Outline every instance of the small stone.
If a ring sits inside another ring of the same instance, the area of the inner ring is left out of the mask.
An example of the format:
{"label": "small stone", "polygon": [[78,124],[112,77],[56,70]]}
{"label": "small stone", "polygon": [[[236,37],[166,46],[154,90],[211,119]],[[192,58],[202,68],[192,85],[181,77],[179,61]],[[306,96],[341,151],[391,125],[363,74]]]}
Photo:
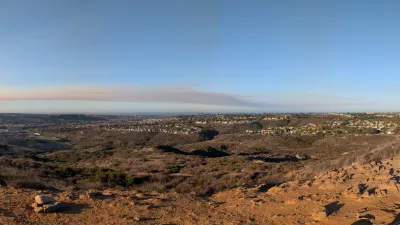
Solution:
{"label": "small stone", "polygon": [[44,208],[42,207],[34,207],[34,212],[39,213],[40,213],[44,212]]}
{"label": "small stone", "polygon": [[137,221],[141,221],[141,218],[140,217],[136,217],[135,215],[134,220]]}
{"label": "small stone", "polygon": [[44,195],[37,195],[35,198],[35,202],[41,205],[42,205],[46,204],[51,203],[56,201],[52,198],[48,196]]}
{"label": "small stone", "polygon": [[33,208],[40,207],[43,206],[35,202],[30,206]]}

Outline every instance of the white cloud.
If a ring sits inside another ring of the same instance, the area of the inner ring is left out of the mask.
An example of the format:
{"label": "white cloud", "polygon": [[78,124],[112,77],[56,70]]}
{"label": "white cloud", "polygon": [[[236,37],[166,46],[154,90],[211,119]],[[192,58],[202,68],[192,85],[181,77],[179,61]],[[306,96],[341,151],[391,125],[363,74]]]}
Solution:
{"label": "white cloud", "polygon": [[159,102],[182,103],[200,104],[207,105],[240,106],[247,107],[260,107],[260,104],[248,99],[229,94],[212,92],[198,91],[180,86],[153,86],[149,87],[127,86],[58,86],[54,87],[26,88],[0,88],[0,101],[35,100],[72,100],[95,101],[135,102]]}
{"label": "white cloud", "polygon": [[[316,112],[343,111],[348,112],[369,111],[373,110],[371,103],[355,96],[346,96],[344,97],[320,93],[288,92],[271,92],[260,96],[256,99],[248,96],[214,92],[210,91],[199,91],[185,85],[173,86],[113,86],[109,85],[105,86],[71,86],[60,86],[28,88],[14,88],[6,87],[0,88],[0,111],[5,111],[7,105],[8,110],[29,111],[29,110],[67,112],[73,111],[77,112],[108,111],[119,112],[132,111],[148,111],[211,112],[300,112]],[[384,110],[385,106],[379,103],[374,106],[378,106]],[[41,105],[32,104],[25,104],[34,101]]]}

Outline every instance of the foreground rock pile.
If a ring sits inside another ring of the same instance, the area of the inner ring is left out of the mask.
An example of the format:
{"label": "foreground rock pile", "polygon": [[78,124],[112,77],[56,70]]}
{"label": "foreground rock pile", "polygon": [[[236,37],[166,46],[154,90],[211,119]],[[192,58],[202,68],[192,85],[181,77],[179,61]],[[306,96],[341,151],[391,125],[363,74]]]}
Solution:
{"label": "foreground rock pile", "polygon": [[68,208],[67,204],[62,202],[58,202],[54,199],[48,196],[44,195],[38,195],[35,197],[35,201],[32,205],[33,210],[37,213],[53,213],[62,211],[67,209]]}

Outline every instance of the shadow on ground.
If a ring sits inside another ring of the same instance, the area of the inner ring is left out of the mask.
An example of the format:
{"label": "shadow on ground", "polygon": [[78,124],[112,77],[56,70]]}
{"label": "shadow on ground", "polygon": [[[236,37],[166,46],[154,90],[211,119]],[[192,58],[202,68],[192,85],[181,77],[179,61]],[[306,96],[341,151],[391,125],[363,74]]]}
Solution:
{"label": "shadow on ground", "polygon": [[81,204],[69,203],[65,203],[65,210],[59,213],[68,214],[80,214],[83,210],[84,209],[90,208],[90,205],[86,204]]}
{"label": "shadow on ground", "polygon": [[333,202],[325,206],[324,206],[326,210],[327,216],[329,216],[334,213],[340,210],[344,205],[345,204],[341,204],[337,201],[336,201],[334,202]]}
{"label": "shadow on ground", "polygon": [[11,211],[0,208],[0,215],[4,216],[5,217],[15,217],[15,214],[12,212]]}

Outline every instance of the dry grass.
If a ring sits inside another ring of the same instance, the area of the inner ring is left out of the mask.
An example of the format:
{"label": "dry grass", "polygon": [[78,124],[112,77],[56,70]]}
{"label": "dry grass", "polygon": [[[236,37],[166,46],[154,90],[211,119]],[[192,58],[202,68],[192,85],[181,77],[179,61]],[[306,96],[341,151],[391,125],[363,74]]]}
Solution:
{"label": "dry grass", "polygon": [[41,179],[36,172],[35,172],[31,170],[21,169],[15,167],[3,166],[5,165],[1,166],[0,167],[0,177],[2,177],[7,184],[9,186],[17,188],[24,188],[29,189],[44,190],[52,188],[49,184],[42,182],[46,179]]}
{"label": "dry grass", "polygon": [[[189,193],[197,196],[206,197],[223,190],[240,186],[250,186],[262,184],[269,187],[294,179],[307,179],[318,173],[349,165],[354,162],[363,162],[378,161],[384,158],[389,158],[399,153],[400,145],[396,144],[395,137],[379,136],[355,136],[347,135],[326,137],[322,136],[274,136],[239,134],[227,134],[219,135],[211,141],[198,142],[197,137],[143,132],[122,133],[118,132],[94,132],[84,131],[85,135],[74,135],[70,133],[55,135],[69,139],[75,150],[61,151],[40,155],[26,156],[19,159],[12,159],[8,165],[0,167],[0,177],[19,188],[41,188],[59,185],[69,185],[84,189],[96,189],[121,187],[149,191]],[[209,147],[228,152],[229,156],[212,158],[188,154],[189,151],[196,149],[205,149]],[[160,144],[165,145],[169,144],[180,151],[162,151],[152,148]],[[278,159],[292,158],[297,154],[311,156],[311,159],[302,161]]]}

